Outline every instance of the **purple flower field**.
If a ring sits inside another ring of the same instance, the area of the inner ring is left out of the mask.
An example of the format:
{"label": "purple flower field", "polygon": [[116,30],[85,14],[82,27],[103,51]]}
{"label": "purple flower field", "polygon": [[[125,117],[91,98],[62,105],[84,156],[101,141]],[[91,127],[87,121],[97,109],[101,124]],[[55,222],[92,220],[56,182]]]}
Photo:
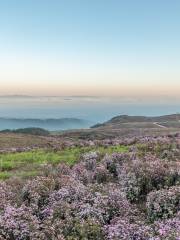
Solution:
{"label": "purple flower field", "polygon": [[161,137],[121,138],[101,140],[73,142],[64,142],[65,148],[72,148],[76,146],[114,146],[123,145],[129,147],[127,152],[123,153],[101,154],[98,151],[83,153],[78,162],[71,167],[64,163],[57,165],[45,165],[42,175],[27,180],[23,180],[15,177],[5,181],[0,181],[0,240],[89,240],[147,240],[180,240],[180,136],[175,135]]}

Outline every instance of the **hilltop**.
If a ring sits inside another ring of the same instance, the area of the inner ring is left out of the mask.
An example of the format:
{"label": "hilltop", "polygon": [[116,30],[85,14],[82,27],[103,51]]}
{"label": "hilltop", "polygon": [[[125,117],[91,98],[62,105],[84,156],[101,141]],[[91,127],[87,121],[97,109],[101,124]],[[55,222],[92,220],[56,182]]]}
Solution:
{"label": "hilltop", "polygon": [[175,123],[176,127],[178,125],[180,128],[180,114],[170,114],[172,115],[157,116],[153,117],[141,116],[136,116],[122,115],[114,117],[106,122],[105,122],[101,124],[97,124],[91,127],[91,128],[108,127],[108,126],[115,127],[126,127],[126,125],[129,126],[131,126],[127,124],[137,124],[136,128],[137,127],[143,127],[145,123],[149,127],[154,127],[155,124],[157,126],[159,123],[159,127],[167,127],[167,125],[170,126],[169,122],[173,128]]}
{"label": "hilltop", "polygon": [[169,115],[159,116],[154,117],[140,116],[134,116],[124,115],[116,116],[109,120],[103,123],[99,123],[93,126],[89,129],[74,130],[64,131],[61,135],[70,137],[83,138],[83,139],[90,138],[90,139],[97,138],[103,138],[110,137],[112,138],[118,136],[130,136],[149,135],[149,136],[169,134],[176,133],[180,131],[180,114],[173,114]]}

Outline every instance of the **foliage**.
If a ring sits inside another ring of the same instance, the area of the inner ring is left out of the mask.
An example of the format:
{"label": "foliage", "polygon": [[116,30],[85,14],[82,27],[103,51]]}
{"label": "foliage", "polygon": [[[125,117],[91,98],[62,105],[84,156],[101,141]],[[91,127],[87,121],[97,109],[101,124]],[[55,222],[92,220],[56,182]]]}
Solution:
{"label": "foliage", "polygon": [[[2,154],[2,162],[13,163],[13,169],[17,171],[16,175],[8,180],[0,182],[0,240],[28,240],[33,239],[46,240],[50,239],[55,240],[162,240],[177,240],[180,236],[180,216],[179,212],[180,186],[179,157],[177,153],[180,148],[178,135],[174,140],[174,144],[168,136],[159,138],[144,138],[107,139],[102,141],[96,140],[92,141],[70,142],[66,141],[61,144],[65,147],[61,150],[40,150],[12,154]],[[29,179],[21,178],[22,172],[17,172],[20,166],[26,167],[27,163],[36,166],[36,173],[35,168],[31,168]],[[171,155],[166,155],[163,151],[173,151],[173,159],[169,159]],[[12,170],[8,172],[3,171],[4,174],[9,173],[13,174]],[[139,148],[139,144],[147,147]],[[42,166],[38,173],[38,166]],[[160,147],[160,143],[165,145]]]}
{"label": "foliage", "polygon": [[41,136],[48,136],[50,134],[49,131],[46,130],[42,128],[21,128],[23,129],[10,130],[8,129],[0,131],[3,133],[18,133],[27,134]]}
{"label": "foliage", "polygon": [[180,187],[178,186],[174,186],[168,189],[164,189],[157,191],[152,192],[148,194],[147,199],[147,204],[146,202],[148,217],[151,221],[156,220],[162,218],[166,218],[173,217],[180,208]]}

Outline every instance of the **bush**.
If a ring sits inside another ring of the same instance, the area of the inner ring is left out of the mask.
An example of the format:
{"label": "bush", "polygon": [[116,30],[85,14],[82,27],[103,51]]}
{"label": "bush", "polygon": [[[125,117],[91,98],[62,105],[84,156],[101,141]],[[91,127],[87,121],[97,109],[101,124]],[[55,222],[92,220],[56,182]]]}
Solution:
{"label": "bush", "polygon": [[126,193],[128,198],[132,201],[136,201],[140,199],[145,199],[146,195],[151,191],[160,189],[168,186],[172,186],[178,184],[180,180],[180,174],[178,171],[178,163],[175,162],[171,163],[167,163],[164,161],[151,156],[144,160],[137,160],[130,162],[132,163],[124,164],[123,166],[120,170],[119,175],[119,179],[120,183],[123,187]]}
{"label": "bush", "polygon": [[102,224],[110,222],[111,219],[115,216],[126,216],[130,214],[131,210],[131,206],[125,196],[120,190],[116,189],[112,189],[110,190],[109,190],[103,194],[99,192],[91,193],[86,196],[83,200],[83,201],[78,204],[77,213],[77,214],[80,219],[86,219],[90,217],[95,219],[102,223]]}
{"label": "bush", "polygon": [[94,173],[94,180],[98,182],[96,183],[104,183],[109,181],[111,176],[110,175],[108,171],[105,166],[101,164],[102,165],[98,165]]}
{"label": "bush", "polygon": [[85,166],[87,170],[94,171],[97,165],[97,161],[99,157],[98,154],[99,153],[94,152],[90,152],[83,155],[84,166]]}
{"label": "bush", "polygon": [[180,211],[180,187],[178,186],[174,187],[172,187],[168,189],[165,189],[157,191],[152,192],[148,194],[147,199],[146,205],[148,217],[151,221],[157,220],[163,218],[167,218],[172,217],[179,209]]}
{"label": "bush", "polygon": [[55,182],[52,178],[44,177],[37,177],[36,179],[28,181],[24,186],[22,190],[22,199],[27,206],[31,206],[32,208],[33,209],[37,211],[40,207],[41,209],[47,201],[48,198],[51,192],[52,193],[54,189],[55,191]]}
{"label": "bush", "polygon": [[157,236],[157,239],[164,240],[178,240],[180,235],[180,213],[175,217],[170,219],[166,219],[162,221],[158,221],[154,223],[153,227],[154,231],[154,235]]}
{"label": "bush", "polygon": [[14,195],[12,187],[8,185],[4,182],[0,182],[0,210],[3,210],[5,206],[9,204],[14,202],[15,194]]}
{"label": "bush", "polygon": [[151,239],[152,231],[153,230],[149,227],[139,223],[132,223],[127,219],[120,218],[116,218],[111,221],[110,225],[105,226],[104,229],[105,232],[108,240],[144,240]]}
{"label": "bush", "polygon": [[69,234],[66,239],[69,240],[81,239],[84,240],[101,240],[105,239],[104,236],[104,234],[100,224],[96,221],[93,219],[87,219],[86,221],[76,222],[72,232],[70,233]]}
{"label": "bush", "polygon": [[3,213],[0,217],[0,236],[6,237],[3,239],[8,239],[12,240],[17,239],[21,240],[28,239],[38,239],[38,235],[40,234],[40,226],[37,217],[32,214],[32,210],[22,205],[20,208],[15,208],[11,206],[7,206],[5,209]]}

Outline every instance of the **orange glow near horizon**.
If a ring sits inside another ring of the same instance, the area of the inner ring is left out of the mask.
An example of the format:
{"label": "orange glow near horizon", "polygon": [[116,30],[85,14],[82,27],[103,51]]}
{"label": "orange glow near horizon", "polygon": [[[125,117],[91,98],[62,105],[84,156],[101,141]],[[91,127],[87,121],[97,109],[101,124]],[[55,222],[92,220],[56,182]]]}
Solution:
{"label": "orange glow near horizon", "polygon": [[1,95],[21,94],[26,95],[53,96],[71,96],[75,95],[90,96],[122,96],[126,97],[131,96],[146,96],[150,97],[163,95],[168,97],[179,97],[180,89],[180,84],[173,86],[175,85],[164,84],[163,86],[160,84],[140,84],[142,85],[136,84],[126,84],[120,83],[116,84],[106,83],[102,84],[97,82],[97,84],[92,82],[93,83],[78,83],[55,83],[49,84],[51,83],[47,81],[42,83],[33,83],[29,82],[25,83],[24,82],[8,83],[1,83],[0,94]]}

